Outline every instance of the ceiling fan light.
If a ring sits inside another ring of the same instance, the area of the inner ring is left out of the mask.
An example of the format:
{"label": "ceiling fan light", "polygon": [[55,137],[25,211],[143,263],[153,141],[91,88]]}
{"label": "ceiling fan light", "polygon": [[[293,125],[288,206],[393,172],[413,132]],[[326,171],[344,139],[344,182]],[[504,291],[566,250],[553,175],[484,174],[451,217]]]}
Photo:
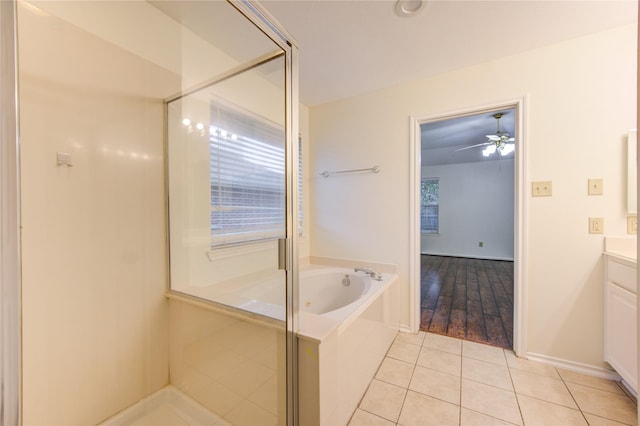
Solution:
{"label": "ceiling fan light", "polygon": [[500,152],[501,156],[505,156],[509,154],[514,151],[514,144],[506,144],[505,146],[504,144],[500,150]]}

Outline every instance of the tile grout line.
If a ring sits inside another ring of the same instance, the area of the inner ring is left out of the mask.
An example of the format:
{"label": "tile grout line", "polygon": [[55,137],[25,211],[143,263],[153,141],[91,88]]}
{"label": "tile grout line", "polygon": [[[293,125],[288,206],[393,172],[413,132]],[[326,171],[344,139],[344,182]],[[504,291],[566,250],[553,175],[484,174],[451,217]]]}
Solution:
{"label": "tile grout line", "polygon": [[400,334],[398,333],[394,339],[391,345],[385,354],[383,360],[376,371],[373,377],[370,381],[365,391],[359,401],[352,415],[347,423],[348,426],[353,419],[353,418],[359,409],[368,413],[387,420],[387,419],[369,411],[361,408],[361,405],[363,401],[370,389],[372,384],[376,378],[381,368],[385,358],[397,359],[388,356],[390,350],[393,345]]}
{"label": "tile grout line", "polygon": [[362,408],[358,406],[354,412],[354,413],[347,424],[347,426],[350,425],[351,422],[357,411],[360,410],[376,417],[385,421],[393,423],[395,425],[399,424],[398,423],[390,420],[377,414]]}
{"label": "tile grout line", "polygon": [[406,391],[398,414],[398,418],[396,419],[395,424],[398,425],[401,416],[405,405],[409,390],[409,387],[413,379],[414,373],[415,375],[415,370],[417,365],[417,361],[420,355],[424,341],[424,335],[423,338],[419,347],[418,355],[416,357],[415,361],[413,362],[413,366],[411,376],[407,385],[405,389]]}
{"label": "tile grout line", "polygon": [[[468,408],[462,406],[462,399],[461,397],[460,406],[460,423],[461,419],[462,409],[464,408],[475,413],[495,419],[500,422],[504,422],[516,426],[512,423],[504,419],[491,414],[486,413],[478,411]],[[509,373],[512,386],[513,393],[516,399],[522,422],[524,425],[524,421],[515,390],[515,387],[512,380],[510,373],[510,369],[505,354],[506,349],[501,348],[506,363],[505,367]],[[509,391],[501,387],[467,378],[465,380],[487,386],[504,391]],[[496,366],[503,366],[499,364],[481,359],[471,357],[467,356],[466,358],[487,363]],[[461,393],[462,391],[462,381],[464,378],[461,370]],[[464,352],[461,352],[461,360],[465,359]],[[464,342],[467,340],[462,340],[462,346],[464,349]]]}
{"label": "tile grout line", "polygon": [[[417,361],[420,355],[423,345],[425,336],[424,335],[420,345],[413,345],[419,347],[418,355],[416,356],[415,361],[412,362],[413,365],[410,378],[408,384],[404,387],[405,391],[404,397],[398,413],[398,417],[394,423],[397,425],[405,405],[409,389],[417,365]],[[381,367],[381,365],[376,372],[376,375],[373,380],[375,380],[378,373]],[[408,361],[400,360],[395,358],[389,357],[390,358],[395,359],[399,361],[407,362]],[[391,347],[385,356],[386,358]],[[421,333],[419,330],[417,334]],[[393,342],[395,344],[395,338]],[[404,342],[410,344],[412,343]]]}
{"label": "tile grout line", "polygon": [[518,394],[515,387],[515,383],[513,381],[513,377],[511,373],[511,367],[509,366],[509,362],[507,358],[506,352],[503,348],[503,355],[505,359],[505,361],[507,365],[507,369],[512,386],[518,409],[523,426],[525,423],[519,398],[518,399]]}
{"label": "tile grout line", "polygon": [[562,375],[558,370],[559,369],[555,368],[556,372],[559,376],[562,382],[569,393],[572,399],[578,408],[578,409],[588,426],[590,423],[586,417],[585,413],[573,394],[567,384],[567,383]]}

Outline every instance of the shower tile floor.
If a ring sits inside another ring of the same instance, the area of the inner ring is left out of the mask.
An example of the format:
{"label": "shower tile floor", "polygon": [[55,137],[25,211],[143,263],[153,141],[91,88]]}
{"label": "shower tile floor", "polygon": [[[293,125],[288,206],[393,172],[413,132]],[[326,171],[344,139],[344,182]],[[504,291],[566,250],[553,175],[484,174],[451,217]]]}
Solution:
{"label": "shower tile floor", "polygon": [[581,425],[604,426],[637,425],[637,404],[617,382],[572,372],[544,364],[519,358],[510,350],[422,331],[417,334],[400,333],[391,347],[350,422],[350,426],[368,425],[438,426],[453,425],[469,426],[486,425]]}
{"label": "shower tile floor", "polygon": [[132,426],[158,426],[162,425],[171,426],[182,426],[199,425],[195,423],[182,411],[170,406],[162,405],[151,410],[135,420],[128,425]]}
{"label": "shower tile floor", "polygon": [[214,414],[172,386],[168,386],[107,420],[100,426],[232,426],[227,422]]}

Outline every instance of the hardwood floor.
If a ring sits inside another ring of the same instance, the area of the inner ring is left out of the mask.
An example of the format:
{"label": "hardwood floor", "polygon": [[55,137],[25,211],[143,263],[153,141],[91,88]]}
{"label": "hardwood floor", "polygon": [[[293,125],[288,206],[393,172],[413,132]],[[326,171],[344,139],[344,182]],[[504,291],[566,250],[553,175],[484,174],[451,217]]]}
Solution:
{"label": "hardwood floor", "polygon": [[512,348],[513,340],[513,314],[514,264],[510,261],[502,261],[421,255],[421,330],[450,336],[506,348]]}

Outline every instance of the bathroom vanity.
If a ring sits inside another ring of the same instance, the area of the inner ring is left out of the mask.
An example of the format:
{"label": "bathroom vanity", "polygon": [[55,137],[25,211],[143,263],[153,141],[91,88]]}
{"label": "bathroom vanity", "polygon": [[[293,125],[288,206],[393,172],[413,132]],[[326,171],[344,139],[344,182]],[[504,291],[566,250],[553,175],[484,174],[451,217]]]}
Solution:
{"label": "bathroom vanity", "polygon": [[637,255],[635,238],[606,238],[605,243],[604,259],[605,263],[605,331],[604,340],[605,344],[604,353],[605,359],[616,371],[631,390],[637,395],[638,381],[637,332]]}

